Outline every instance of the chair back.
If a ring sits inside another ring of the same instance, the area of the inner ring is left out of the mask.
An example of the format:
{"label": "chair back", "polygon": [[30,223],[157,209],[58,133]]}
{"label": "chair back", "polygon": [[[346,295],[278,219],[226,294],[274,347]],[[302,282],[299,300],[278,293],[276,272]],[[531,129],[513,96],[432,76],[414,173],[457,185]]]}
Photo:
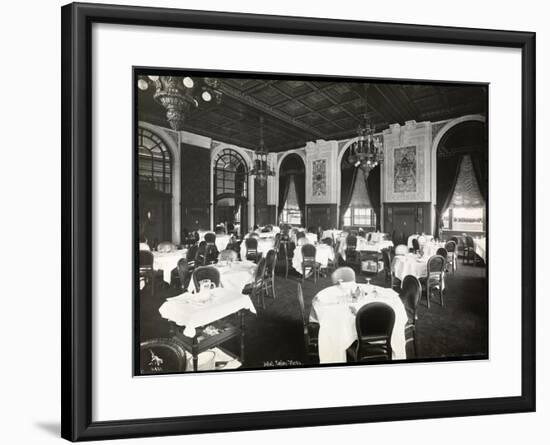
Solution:
{"label": "chair back", "polygon": [[265,269],[266,276],[270,278],[274,277],[275,267],[276,265],[277,253],[274,249],[270,249],[267,253],[265,257]]}
{"label": "chair back", "polygon": [[308,326],[308,321],[307,314],[306,314],[302,287],[300,283],[298,283],[297,288],[297,298],[299,303],[302,322],[304,327]]}
{"label": "chair back", "polygon": [[436,252],[436,255],[441,256],[445,258],[447,258],[448,254],[448,252],[445,248],[441,247],[442,248],[438,248]]}
{"label": "chair back", "polygon": [[266,270],[266,258],[262,257],[258,263],[255,275],[255,284],[258,284],[263,283],[263,280],[265,276]]}
{"label": "chair back", "polygon": [[186,255],[187,262],[190,267],[194,267],[198,250],[198,245],[194,245],[190,247],[189,248]]}
{"label": "chair back", "polygon": [[435,255],[430,257],[427,264],[427,270],[428,278],[437,277],[442,279],[444,271],[446,270],[447,258],[439,255]]}
{"label": "chair back", "polygon": [[210,232],[209,232],[204,235],[204,242],[205,240],[207,244],[215,244],[216,239],[216,235],[214,233]]}
{"label": "chair back", "polygon": [[214,267],[210,266],[203,266],[195,269],[193,273],[193,282],[197,293],[200,289],[200,281],[207,279],[214,283],[217,288],[220,284],[220,273],[218,269]]}
{"label": "chair back", "polygon": [[466,247],[474,249],[474,242],[472,237],[470,236],[465,236],[465,241]]}
{"label": "chair back", "polygon": [[219,252],[215,244],[208,244],[206,245],[205,264],[211,264],[216,263],[219,255]]}
{"label": "chair back", "polygon": [[391,271],[391,262],[392,262],[390,253],[389,249],[385,248],[381,250],[384,267],[386,270],[387,271]]}
{"label": "chair back", "polygon": [[453,253],[456,251],[456,247],[457,245],[455,241],[449,240],[451,241],[447,241],[445,245],[445,249],[446,249],[448,253]]}
{"label": "chair back", "polygon": [[354,235],[349,235],[346,240],[347,249],[354,250],[356,249],[357,243],[357,237]]}
{"label": "chair back", "polygon": [[355,282],[356,278],[355,271],[350,267],[339,267],[332,273],[331,278],[332,284],[336,284],[341,281],[344,282]]}
{"label": "chair back", "polygon": [[157,246],[157,251],[159,252],[166,253],[173,252],[177,250],[177,246],[171,242],[167,241],[166,241],[159,243]]}
{"label": "chair back", "polygon": [[405,255],[408,253],[408,249],[406,245],[402,244],[398,245],[397,245],[395,249],[395,255]]}
{"label": "chair back", "polygon": [[420,250],[420,246],[419,242],[417,238],[413,238],[412,241],[413,250],[416,251]]}
{"label": "chair back", "polygon": [[381,302],[373,302],[365,305],[360,308],[356,316],[356,328],[359,341],[373,341],[386,339],[390,341],[395,322],[395,311],[388,305]]}
{"label": "chair back", "polygon": [[140,343],[140,369],[142,375],[175,372],[182,372],[186,370],[186,353],[182,346],[177,342],[168,338],[157,338]]}
{"label": "chair back", "polygon": [[219,261],[223,261],[232,262],[237,261],[238,257],[237,251],[236,253],[235,250],[230,249],[226,249],[222,251],[221,251],[219,255]]}
{"label": "chair back", "polygon": [[328,237],[321,240],[321,243],[332,247],[334,246],[334,242],[333,238],[329,237]]}
{"label": "chair back", "polygon": [[177,271],[181,286],[182,289],[186,289],[188,284],[190,272],[189,266],[186,258],[182,258],[178,261],[177,266]]}
{"label": "chair back", "polygon": [[298,231],[296,234],[296,239],[297,241],[302,238],[306,238],[306,236],[305,232],[301,231]]}
{"label": "chair back", "polygon": [[258,242],[257,238],[253,237],[248,237],[250,238],[245,239],[246,255],[246,259],[254,261],[256,261],[256,260],[258,256]]}
{"label": "chair back", "polygon": [[301,250],[303,262],[315,262],[316,254],[316,247],[312,244],[304,244],[301,248]]}
{"label": "chair back", "polygon": [[372,238],[372,233],[368,233],[366,238],[368,242],[370,242]]}
{"label": "chair back", "polygon": [[140,250],[139,257],[139,263],[140,271],[143,270],[152,270],[154,261],[154,256],[152,252],[144,250]]}
{"label": "chair back", "polygon": [[405,307],[409,313],[413,316],[412,319],[416,321],[417,315],[417,310],[418,306],[422,293],[422,289],[420,281],[416,277],[412,275],[408,275],[403,278],[402,285],[401,295],[404,300]]}

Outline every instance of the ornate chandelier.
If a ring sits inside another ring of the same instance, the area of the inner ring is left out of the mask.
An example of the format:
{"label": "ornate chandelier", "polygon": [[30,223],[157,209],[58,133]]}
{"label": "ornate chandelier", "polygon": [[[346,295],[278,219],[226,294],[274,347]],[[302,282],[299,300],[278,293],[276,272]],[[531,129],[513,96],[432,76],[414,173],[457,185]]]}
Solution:
{"label": "ornate chandelier", "polygon": [[166,109],[166,118],[170,126],[174,130],[179,131],[183,129],[184,120],[189,111],[198,107],[201,101],[207,103],[213,100],[218,104],[221,102],[222,93],[218,89],[218,80],[213,78],[199,78],[167,76],[140,76],[138,79],[138,88],[143,91],[147,90],[151,85],[154,89],[154,100]]}
{"label": "ornate chandelier", "polygon": [[275,172],[270,166],[268,160],[268,152],[266,146],[265,148],[263,133],[263,123],[264,121],[263,116],[260,116],[260,142],[258,150],[255,151],[254,158],[254,166],[249,173],[255,177],[264,186],[269,176],[274,176]]}
{"label": "ornate chandelier", "polygon": [[350,153],[348,157],[348,162],[356,167],[362,168],[364,172],[368,174],[372,168],[383,162],[383,147],[381,139],[374,136],[374,128],[369,121],[367,111],[367,91],[368,85],[365,85],[365,94],[364,98],[365,106],[365,110],[361,117],[361,122],[357,130],[358,137],[356,142],[354,142],[350,148]]}

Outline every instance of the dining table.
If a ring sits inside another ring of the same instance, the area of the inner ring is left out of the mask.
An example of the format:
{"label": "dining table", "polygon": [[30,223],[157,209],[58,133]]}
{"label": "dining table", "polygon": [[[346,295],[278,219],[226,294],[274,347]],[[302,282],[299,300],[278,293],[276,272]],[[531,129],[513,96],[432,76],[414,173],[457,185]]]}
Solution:
{"label": "dining table", "polygon": [[427,275],[427,265],[429,257],[424,257],[413,253],[409,253],[405,255],[396,255],[393,260],[392,265],[393,275],[401,281],[403,281],[404,277],[408,275],[411,275],[417,278],[425,278]]}
{"label": "dining table", "polygon": [[241,292],[246,285],[253,282],[257,266],[254,262],[244,260],[246,261],[240,261],[226,262],[220,261],[213,266],[220,272],[220,283],[223,288]]}
{"label": "dining table", "polygon": [[[275,240],[273,236],[269,237],[263,238],[257,238],[257,249],[258,253],[261,253],[264,257],[268,251],[274,248]],[[240,246],[240,251],[241,259],[245,260],[246,256],[246,243],[243,239]]]}
{"label": "dining table", "polygon": [[[408,237],[407,246],[409,249],[413,249],[413,244],[412,240],[415,239],[420,239],[420,237],[424,237],[426,243],[433,241],[434,238],[433,235],[421,234],[413,234]],[[419,242],[419,244],[423,244],[420,241]]]}
{"label": "dining table", "polygon": [[[359,284],[355,282],[349,282],[331,286],[322,290],[314,297],[309,318],[310,322],[319,322],[319,333],[318,342],[320,363],[346,363],[346,351],[357,339],[355,320],[357,311],[364,305],[374,302],[379,302],[389,305],[395,312],[395,322],[391,337],[392,359],[406,359],[406,350],[405,327],[408,319],[405,308],[397,292],[391,289],[367,284]],[[352,299],[351,295],[359,286],[364,292],[364,296],[356,300]]]}
{"label": "dining table", "polygon": [[[318,244],[314,247],[316,247],[316,257],[315,255],[316,262],[320,264],[322,268],[327,267],[329,261],[334,260],[335,255],[334,248],[328,245],[324,244]],[[302,262],[303,258],[302,254],[301,247],[297,247],[294,251],[294,255],[292,259],[292,266],[301,276],[302,272]]]}
{"label": "dining table", "polygon": [[[367,241],[367,239],[362,237],[356,237],[357,241],[356,248],[357,251],[372,252],[381,253],[382,249],[393,247],[393,241],[389,240],[382,239],[378,241]],[[347,237],[341,240],[338,248],[340,256],[346,261]]]}
{"label": "dining table", "polygon": [[163,280],[169,284],[171,280],[171,273],[173,269],[177,268],[177,264],[180,259],[185,258],[187,253],[187,249],[180,249],[175,251],[167,252],[160,252],[154,251],[153,254],[154,259],[153,266],[153,270],[162,270],[163,274]]}
{"label": "dining table", "polygon": [[[160,306],[159,311],[160,315],[181,329],[176,329],[176,336],[184,345],[186,349],[191,351],[193,358],[193,370],[197,370],[198,355],[205,350],[210,350],[235,337],[240,337],[240,362],[244,362],[244,313],[248,311],[256,315],[256,310],[249,296],[238,291],[219,287],[209,290],[208,294],[191,292],[185,292],[177,296],[169,298]],[[214,326],[208,326],[213,323],[226,318],[236,313],[239,320],[237,324],[227,324],[224,329],[218,329]]]}

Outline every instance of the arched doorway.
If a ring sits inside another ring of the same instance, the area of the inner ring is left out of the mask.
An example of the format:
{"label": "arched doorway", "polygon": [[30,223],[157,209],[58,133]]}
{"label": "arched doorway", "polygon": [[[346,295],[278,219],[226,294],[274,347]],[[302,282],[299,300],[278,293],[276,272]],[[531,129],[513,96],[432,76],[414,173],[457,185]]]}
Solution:
{"label": "arched doorway", "polygon": [[165,143],[158,135],[147,129],[139,127],[137,140],[138,158],[138,189],[137,187],[140,228],[140,236],[145,237],[151,247],[155,247],[161,241],[171,241],[172,225],[172,159],[170,151]]}
{"label": "arched doorway", "polygon": [[214,163],[214,225],[222,223],[228,228],[242,235],[248,231],[248,168],[246,163],[242,156],[236,151],[231,149],[224,149],[218,153]]}
{"label": "arched doorway", "polygon": [[487,128],[484,122],[477,120],[468,120],[456,124],[447,130],[441,137],[436,148],[436,163],[437,168],[436,179],[435,219],[435,235],[442,237],[448,237],[465,233],[473,235],[480,235],[486,232],[486,206],[488,195],[488,141]]}
{"label": "arched doorway", "polygon": [[295,153],[291,153],[282,160],[279,171],[279,185],[278,222],[295,226],[304,226],[305,222],[305,167],[304,162],[300,155]]}

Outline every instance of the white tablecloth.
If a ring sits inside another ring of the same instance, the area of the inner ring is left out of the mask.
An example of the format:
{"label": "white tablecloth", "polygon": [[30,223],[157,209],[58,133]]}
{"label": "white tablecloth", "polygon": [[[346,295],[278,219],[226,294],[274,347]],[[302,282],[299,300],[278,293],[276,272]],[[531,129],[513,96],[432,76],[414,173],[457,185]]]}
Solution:
{"label": "white tablecloth", "polygon": [[369,234],[370,234],[371,237],[371,241],[376,243],[377,242],[385,241],[385,239],[386,233],[378,232],[371,232],[368,234],[367,235],[367,239]]}
{"label": "white tablecloth", "polygon": [[473,238],[475,251],[476,254],[485,261],[486,261],[486,238],[484,237],[482,238]]}
{"label": "white tablecloth", "polygon": [[413,239],[417,239],[421,236],[424,236],[427,242],[432,242],[434,237],[431,235],[425,235],[427,234],[421,235],[417,234],[413,234],[408,237],[407,246],[410,250],[411,249],[413,248],[412,241]]}
{"label": "white tablecloth", "polygon": [[432,241],[427,243],[422,247],[423,256],[424,258],[428,258],[434,255],[436,255],[437,251],[440,248],[444,248],[446,243],[442,242],[437,243]]}
{"label": "white tablecloth", "polygon": [[[394,246],[393,245],[393,242],[389,240],[382,240],[378,242],[368,242],[365,238],[357,237],[357,243],[356,250],[360,251],[375,252],[380,253],[382,249]],[[347,239],[342,240],[339,246],[339,253],[345,261],[346,257],[345,252],[347,248]]]}
{"label": "white tablecloth", "polygon": [[427,264],[428,258],[419,258],[414,254],[408,254],[406,255],[395,256],[392,264],[394,275],[395,277],[402,281],[406,275],[411,275],[417,277],[415,278],[427,277]]}
{"label": "white tablecloth", "polygon": [[189,292],[170,298],[158,309],[162,317],[174,322],[180,326],[185,326],[184,335],[190,337],[194,337],[196,333],[196,328],[206,325],[220,319],[244,309],[248,310],[255,314],[256,311],[250,298],[246,295],[234,290],[222,288],[217,288],[212,290],[212,298],[209,302],[203,303],[194,301],[195,295]]}
{"label": "white tablecloth", "polygon": [[[355,322],[355,317],[350,309],[351,305],[357,310],[364,305],[373,302],[382,302],[389,305],[395,311],[395,322],[391,339],[391,343],[394,359],[406,359],[405,326],[407,322],[407,315],[404,306],[397,293],[391,289],[375,286],[371,286],[377,293],[371,292],[361,301],[353,303],[348,301],[347,294],[359,285],[353,283],[328,287],[319,292],[313,300],[313,309],[310,317],[310,321],[318,321],[320,325],[319,336],[319,353],[320,363],[341,363],[346,362],[346,350],[357,338]],[[365,289],[365,284],[358,284]]]}
{"label": "white tablecloth", "polygon": [[322,239],[329,238],[334,238],[334,240],[337,240],[341,234],[342,232],[342,230],[333,229],[331,230],[327,230],[323,231],[321,240]]}
{"label": "white tablecloth", "polygon": [[172,252],[164,253],[157,252],[153,252],[154,258],[153,269],[163,271],[163,280],[168,283],[170,283],[171,275],[172,270],[177,267],[177,263],[181,258],[185,258],[187,253],[187,249],[183,249]]}
{"label": "white tablecloth", "polygon": [[[334,250],[332,247],[325,244],[320,244],[316,246],[316,262],[320,263],[322,267],[326,267],[329,260],[334,260]],[[302,255],[301,248],[297,247],[294,251],[294,255],[292,259],[292,266],[298,273],[302,274]]]}
{"label": "white tablecloth", "polygon": [[231,237],[231,235],[223,234],[218,234],[217,236],[216,234],[216,239],[215,244],[219,252],[226,249],[226,248],[230,241]]}
{"label": "white tablecloth", "polygon": [[[257,249],[260,254],[261,252],[264,257],[268,251],[274,248],[274,238],[262,238],[258,239],[258,245]],[[240,249],[241,259],[244,260],[246,259],[246,244],[244,239],[241,244]]]}
{"label": "white tablecloth", "polygon": [[253,281],[257,265],[254,263],[249,261],[233,262],[229,265],[222,265],[218,264],[214,266],[219,270],[221,284],[223,288],[241,292],[245,285]]}

